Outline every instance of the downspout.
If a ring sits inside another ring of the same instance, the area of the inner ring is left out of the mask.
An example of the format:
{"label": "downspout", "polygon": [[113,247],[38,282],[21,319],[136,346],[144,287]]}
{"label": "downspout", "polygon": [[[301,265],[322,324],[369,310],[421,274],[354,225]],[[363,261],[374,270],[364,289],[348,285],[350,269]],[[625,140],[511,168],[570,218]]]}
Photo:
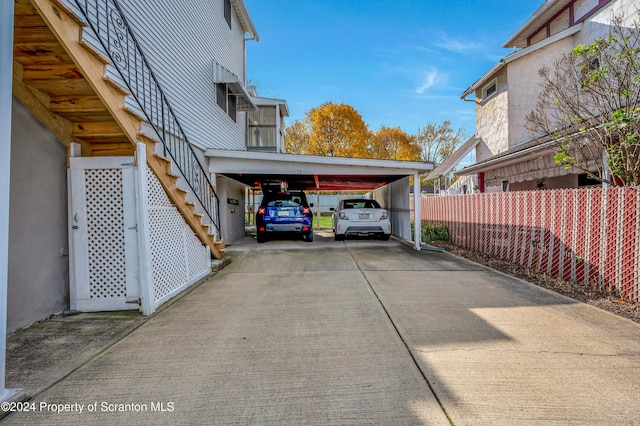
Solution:
{"label": "downspout", "polygon": [[0,401],[7,401],[19,391],[5,388],[6,380],[7,305],[8,291],[8,257],[9,235],[9,216],[11,155],[11,117],[12,113],[13,41],[14,2],[15,1],[0,1],[0,205],[4,206],[0,211]]}

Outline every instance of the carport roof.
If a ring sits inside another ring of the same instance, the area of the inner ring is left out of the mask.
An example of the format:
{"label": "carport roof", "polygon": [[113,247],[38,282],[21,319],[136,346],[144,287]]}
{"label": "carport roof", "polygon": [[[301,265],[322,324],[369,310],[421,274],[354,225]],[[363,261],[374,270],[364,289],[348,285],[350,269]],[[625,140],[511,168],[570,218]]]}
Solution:
{"label": "carport roof", "polygon": [[256,188],[260,182],[281,180],[288,182],[288,188],[294,190],[372,190],[408,176],[426,173],[434,169],[434,164],[421,162],[317,156],[209,149],[204,153],[209,159],[209,172],[222,175]]}

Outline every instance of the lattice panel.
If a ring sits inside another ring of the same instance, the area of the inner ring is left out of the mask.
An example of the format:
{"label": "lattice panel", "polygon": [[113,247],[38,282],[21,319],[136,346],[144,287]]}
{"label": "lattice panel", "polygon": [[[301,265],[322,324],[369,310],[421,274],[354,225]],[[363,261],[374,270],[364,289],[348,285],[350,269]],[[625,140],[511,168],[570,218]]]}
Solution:
{"label": "lattice panel", "polygon": [[192,279],[202,273],[209,268],[208,263],[208,258],[209,254],[206,246],[204,246],[197,236],[187,227],[185,227],[185,235],[186,251],[189,267],[189,279]]}
{"label": "lattice panel", "polygon": [[178,288],[185,283],[187,277],[186,262],[183,246],[183,235],[184,221],[178,212],[171,209],[150,209],[150,242],[152,263],[154,294],[154,299],[158,300]]}
{"label": "lattice panel", "polygon": [[173,204],[167,195],[164,189],[156,177],[151,169],[147,168],[148,196],[148,202],[149,206],[159,206],[172,207]]}
{"label": "lattice panel", "polygon": [[189,281],[208,270],[208,259],[209,253],[207,249],[196,236],[177,209],[170,201],[161,185],[152,171],[148,170],[147,174],[149,191],[149,198],[148,203],[149,215],[150,244],[152,268],[152,282],[155,302],[189,283]]}
{"label": "lattice panel", "polygon": [[124,205],[123,196],[122,173],[120,169],[85,170],[85,181],[87,208],[87,220],[90,298],[95,299],[121,298],[126,297],[125,250],[124,231]]}

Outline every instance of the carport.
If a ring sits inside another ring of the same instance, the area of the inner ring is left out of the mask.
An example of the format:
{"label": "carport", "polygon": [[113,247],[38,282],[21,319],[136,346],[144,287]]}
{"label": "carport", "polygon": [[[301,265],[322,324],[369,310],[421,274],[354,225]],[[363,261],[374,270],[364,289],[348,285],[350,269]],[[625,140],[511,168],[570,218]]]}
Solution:
{"label": "carport", "polygon": [[[352,190],[373,191],[373,198],[389,211],[394,235],[405,240],[411,241],[411,210],[409,192],[409,177],[414,176],[414,194],[420,194],[420,175],[433,170],[435,164],[419,162],[317,156],[241,151],[219,150],[210,149],[205,152],[209,165],[209,171],[221,197],[221,204],[237,205],[237,200],[226,197],[225,184],[220,177],[231,180],[252,188],[259,188],[261,182],[276,181],[286,181],[289,190],[322,191],[341,191]],[[414,229],[414,246],[419,251],[421,244],[421,231],[419,226]],[[226,209],[221,206],[221,222],[232,219],[229,212],[236,209]],[[413,210],[416,217],[420,217],[420,196],[415,196]]]}

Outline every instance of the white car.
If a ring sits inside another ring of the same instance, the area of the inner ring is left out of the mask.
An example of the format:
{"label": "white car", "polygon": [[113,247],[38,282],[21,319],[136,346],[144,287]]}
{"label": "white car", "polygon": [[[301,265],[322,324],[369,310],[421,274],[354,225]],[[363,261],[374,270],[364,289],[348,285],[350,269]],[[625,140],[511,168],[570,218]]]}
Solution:
{"label": "white car", "polygon": [[341,241],[347,236],[376,236],[384,240],[389,240],[391,233],[391,226],[388,211],[380,207],[377,201],[368,199],[344,199],[339,202],[333,213],[333,225],[334,237],[336,241]]}

